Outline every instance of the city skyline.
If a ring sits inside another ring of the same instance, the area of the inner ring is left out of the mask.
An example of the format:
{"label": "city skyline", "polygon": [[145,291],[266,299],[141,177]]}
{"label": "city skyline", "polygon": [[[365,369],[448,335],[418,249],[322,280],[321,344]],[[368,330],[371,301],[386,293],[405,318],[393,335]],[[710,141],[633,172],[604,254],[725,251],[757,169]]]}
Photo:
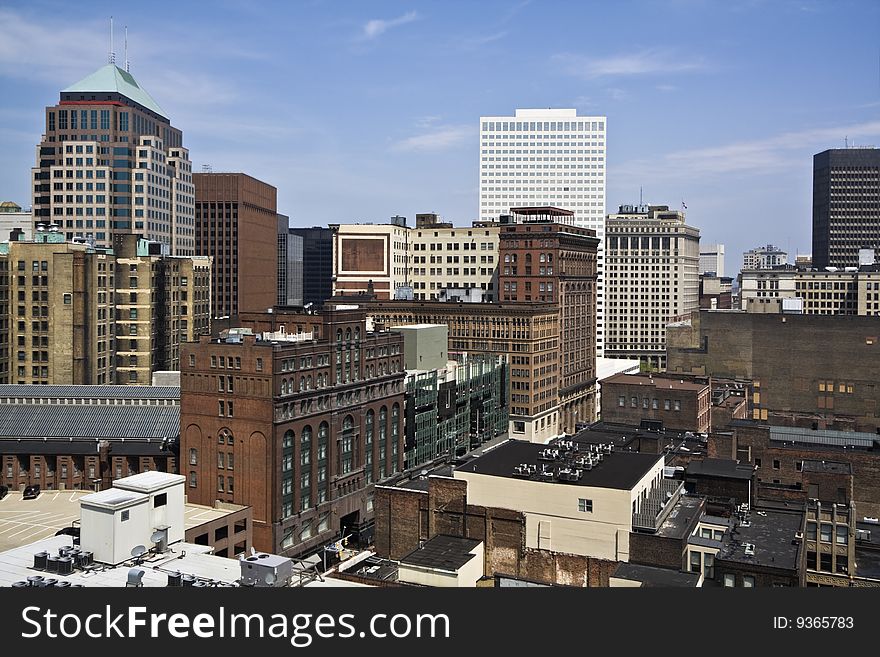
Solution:
{"label": "city skyline", "polygon": [[[638,198],[677,209],[687,203],[688,223],[699,227],[705,243],[725,243],[728,271],[737,272],[742,252],[759,243],[776,243],[792,256],[811,251],[812,154],[849,144],[880,144],[877,25],[880,7],[868,2],[715,3],[675,0],[600,8],[545,2],[495,2],[472,7],[390,2],[368,7],[314,2],[295,7],[222,2],[207,18],[197,7],[175,6],[175,26],[157,23],[159,12],[94,3],[88,16],[57,2],[9,3],[0,13],[9,30],[0,51],[0,77],[8,91],[0,134],[0,196],[28,207],[31,201],[29,174],[42,131],[42,108],[57,101],[57,92],[107,63],[109,15],[114,14],[116,63],[124,65],[124,25],[129,25],[128,52],[132,73],[183,129],[195,171],[208,164],[216,171],[244,171],[279,188],[279,210],[291,216],[292,226],[325,225],[332,222],[384,221],[392,215],[434,211],[461,226],[477,218],[479,207],[479,116],[510,115],[517,107],[575,108],[580,115],[606,115],[609,121],[606,214]],[[824,48],[830,19],[848,29]],[[580,36],[589,27],[589,46]]]}

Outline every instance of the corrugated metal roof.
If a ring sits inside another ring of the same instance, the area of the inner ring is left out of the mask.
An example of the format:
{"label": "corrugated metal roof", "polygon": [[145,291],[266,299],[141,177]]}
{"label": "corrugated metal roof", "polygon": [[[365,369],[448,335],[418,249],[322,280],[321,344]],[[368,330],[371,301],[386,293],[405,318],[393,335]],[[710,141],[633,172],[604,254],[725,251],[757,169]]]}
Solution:
{"label": "corrugated metal roof", "polygon": [[0,438],[56,437],[93,438],[172,438],[178,436],[180,431],[180,408],[176,406],[78,405],[0,405]]}
{"label": "corrugated metal roof", "polygon": [[114,385],[28,385],[0,384],[0,401],[5,398],[14,398],[31,399],[36,398],[95,399],[99,398],[116,399],[180,399],[180,388],[176,386],[136,386]]}
{"label": "corrugated metal roof", "polygon": [[770,426],[770,439],[775,441],[825,445],[841,447],[855,447],[870,448],[880,436],[875,434],[860,432],[851,432],[832,430],[814,430],[794,427]]}

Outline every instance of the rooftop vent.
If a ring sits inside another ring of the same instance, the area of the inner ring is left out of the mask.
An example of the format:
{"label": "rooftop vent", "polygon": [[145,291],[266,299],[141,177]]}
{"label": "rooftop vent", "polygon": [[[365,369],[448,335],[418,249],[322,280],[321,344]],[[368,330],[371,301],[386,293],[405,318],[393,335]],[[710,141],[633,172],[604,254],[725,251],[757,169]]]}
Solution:
{"label": "rooftop vent", "polygon": [[755,545],[750,543],[745,543],[744,546],[744,551],[745,555],[750,556],[754,556],[755,552]]}

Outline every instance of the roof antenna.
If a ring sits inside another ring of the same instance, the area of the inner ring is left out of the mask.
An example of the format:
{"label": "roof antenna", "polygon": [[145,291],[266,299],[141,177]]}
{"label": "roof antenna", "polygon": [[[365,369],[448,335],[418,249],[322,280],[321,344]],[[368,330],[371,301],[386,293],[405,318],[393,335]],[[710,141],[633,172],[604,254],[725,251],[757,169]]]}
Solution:
{"label": "roof antenna", "polygon": [[849,148],[848,141],[848,136],[845,136],[845,148]]}
{"label": "roof antenna", "polygon": [[643,199],[642,186],[640,186],[640,200],[639,204],[640,206],[643,205]]}
{"label": "roof antenna", "polygon": [[110,47],[108,59],[108,63],[115,64],[115,54],[113,48],[113,15],[110,18]]}
{"label": "roof antenna", "polygon": [[127,25],[124,29],[125,30],[124,51],[124,58],[125,62],[124,63],[125,71],[130,73],[130,63],[128,58],[127,45]]}

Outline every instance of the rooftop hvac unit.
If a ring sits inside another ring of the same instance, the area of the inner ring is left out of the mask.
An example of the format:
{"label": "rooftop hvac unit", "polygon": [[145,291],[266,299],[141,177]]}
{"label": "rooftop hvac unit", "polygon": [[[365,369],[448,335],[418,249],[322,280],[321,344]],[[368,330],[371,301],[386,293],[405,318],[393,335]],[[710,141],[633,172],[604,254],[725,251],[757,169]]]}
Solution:
{"label": "rooftop hvac unit", "polygon": [[53,573],[58,573],[59,565],[59,557],[55,556],[47,556],[47,564],[46,571]]}
{"label": "rooftop hvac unit", "polygon": [[182,576],[180,572],[176,570],[176,572],[168,574],[167,587],[182,587]]}
{"label": "rooftop hvac unit", "polygon": [[182,578],[182,586],[189,587],[193,586],[196,580],[195,576],[191,574],[184,574]]}
{"label": "rooftop hvac unit", "polygon": [[26,581],[16,581],[18,582],[14,582],[11,586],[16,588],[21,587],[28,587],[29,583]]}
{"label": "rooftop hvac unit", "polygon": [[745,555],[752,556],[755,554],[755,545],[750,543],[746,543],[745,545],[744,543],[744,551]]}
{"label": "rooftop hvac unit", "polygon": [[58,575],[69,575],[73,573],[74,566],[73,561],[69,556],[59,557],[58,564]]}
{"label": "rooftop hvac unit", "polygon": [[35,575],[33,576],[28,576],[27,581],[29,586],[38,586],[44,579],[43,575]]}
{"label": "rooftop hvac unit", "polygon": [[44,551],[34,554],[34,561],[33,568],[37,570],[47,570],[47,565],[48,553]]}
{"label": "rooftop hvac unit", "polygon": [[55,586],[56,588],[61,587],[71,587],[71,583],[67,581],[59,581]]}

